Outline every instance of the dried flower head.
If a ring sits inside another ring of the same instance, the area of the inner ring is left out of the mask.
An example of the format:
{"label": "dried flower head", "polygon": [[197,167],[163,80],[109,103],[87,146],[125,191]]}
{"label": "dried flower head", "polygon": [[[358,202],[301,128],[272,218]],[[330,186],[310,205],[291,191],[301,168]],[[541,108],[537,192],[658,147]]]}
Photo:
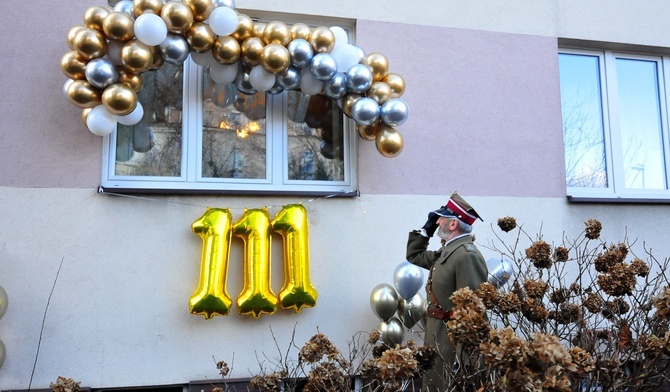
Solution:
{"label": "dried flower head", "polygon": [[380,358],[378,364],[382,381],[388,381],[409,379],[415,376],[419,368],[419,363],[414,356],[411,350],[406,347],[397,347],[385,351]]}
{"label": "dried flower head", "polygon": [[71,378],[66,378],[59,375],[55,383],[50,383],[50,387],[52,392],[76,392],[80,391],[80,383],[82,382],[75,381]]}
{"label": "dried flower head", "polygon": [[551,292],[549,296],[549,300],[554,303],[559,304],[563,303],[568,300],[568,299],[570,295],[570,290],[567,288],[557,288]]}
{"label": "dried flower head", "polygon": [[652,359],[656,358],[663,353],[666,343],[667,342],[655,335],[651,335],[643,334],[638,337],[637,342],[639,348],[647,357]]}
{"label": "dried flower head", "polygon": [[572,363],[572,357],[568,350],[558,337],[550,334],[541,333],[537,333],[533,334],[529,343],[533,353],[533,357],[543,364],[549,366],[559,365],[564,369],[575,371],[577,370],[576,366]]}
{"label": "dried flower head", "polygon": [[658,316],[663,317],[670,320],[670,286],[665,286],[658,295],[652,298],[652,303],[656,310]]}
{"label": "dried flower head", "polygon": [[524,281],[523,286],[527,295],[532,298],[542,298],[546,293],[549,289],[549,284],[543,280],[539,279],[538,280],[532,279],[528,279]]}
{"label": "dried flower head", "polygon": [[220,373],[222,377],[224,377],[228,375],[230,371],[228,364],[224,361],[220,361],[216,363],[216,366]]}
{"label": "dried flower head", "polygon": [[381,334],[379,330],[375,329],[370,333],[368,341],[369,344],[374,345],[380,340],[381,336]]}
{"label": "dried flower head", "polygon": [[591,239],[598,239],[600,236],[602,228],[602,226],[601,222],[595,219],[590,219],[585,223],[586,227],[585,230],[585,234],[586,238]]}
{"label": "dried flower head", "polygon": [[586,351],[579,347],[573,347],[568,350],[572,358],[572,362],[576,365],[578,373],[586,373],[590,372],[594,369],[595,365],[595,361],[589,352]]}
{"label": "dried flower head", "polygon": [[631,262],[631,268],[635,273],[638,276],[642,277],[646,277],[649,273],[650,269],[648,264],[642,260],[637,258]]}
{"label": "dried flower head", "polygon": [[301,349],[299,355],[300,359],[309,363],[314,363],[320,361],[325,354],[330,360],[336,360],[339,355],[339,351],[325,335],[318,333],[310,338],[310,339]]}
{"label": "dried flower head", "polygon": [[600,312],[603,309],[604,301],[601,296],[595,293],[589,293],[582,303],[586,309],[590,312],[595,314]]}
{"label": "dried flower head", "polygon": [[543,240],[539,240],[530,245],[530,247],[526,249],[526,255],[536,268],[547,268],[551,267],[552,263],[551,256],[551,246]]}
{"label": "dried flower head", "polygon": [[486,316],[486,308],[482,300],[468,287],[463,287],[453,293],[450,298],[454,304],[452,317],[447,323],[449,336],[452,342],[462,344],[466,347],[478,346],[481,341],[488,336],[490,326]]}
{"label": "dried flower head", "polygon": [[548,317],[548,311],[544,307],[541,301],[536,300],[531,298],[527,298],[522,304],[522,313],[529,321],[540,324],[546,321]]}
{"label": "dried flower head", "polygon": [[613,266],[623,262],[628,253],[628,247],[624,244],[621,243],[616,245],[612,245],[605,251],[597,255],[594,264],[596,271],[601,272],[608,272],[609,268]]}
{"label": "dried flower head", "polygon": [[489,282],[484,282],[478,287],[475,293],[478,297],[482,299],[483,302],[487,309],[492,309],[497,305],[498,294],[496,288]]}
{"label": "dried flower head", "polygon": [[607,273],[599,274],[597,278],[598,286],[606,293],[613,296],[620,296],[632,293],[635,288],[636,280],[636,273],[625,263],[619,263],[609,267]]}
{"label": "dried flower head", "polygon": [[486,364],[498,367],[513,369],[520,367],[523,363],[527,347],[526,341],[522,339],[509,327],[499,330],[490,330],[489,339],[481,343],[479,347],[482,353],[483,358]]}
{"label": "dried flower head", "polygon": [[211,392],[225,392],[223,388],[219,387],[213,387],[211,390]]}
{"label": "dried flower head", "polygon": [[312,368],[307,377],[307,382],[304,387],[303,391],[312,391],[316,392],[321,391],[341,391],[348,390],[349,387],[347,378],[339,366],[332,362],[324,362]]}
{"label": "dried flower head", "polygon": [[250,382],[250,386],[255,389],[259,390],[261,392],[279,392],[282,388],[282,381],[286,376],[286,372],[280,371],[282,372],[275,372],[265,375],[256,375],[251,378]]}
{"label": "dried flower head", "polygon": [[581,310],[580,306],[574,303],[562,303],[560,306],[556,316],[556,319],[559,324],[566,324],[573,323],[579,320],[581,316]]}
{"label": "dried flower head", "polygon": [[500,229],[505,232],[508,232],[512,230],[517,226],[515,218],[508,216],[504,216],[506,217],[500,218],[498,219],[497,223]]}
{"label": "dried flower head", "polygon": [[566,262],[569,258],[569,251],[566,247],[560,246],[555,248],[554,253],[554,258],[555,262]]}
{"label": "dried flower head", "polygon": [[434,358],[438,355],[437,350],[434,346],[419,346],[413,350],[414,354],[414,358],[417,360],[419,370],[424,371],[430,368],[433,362]]}

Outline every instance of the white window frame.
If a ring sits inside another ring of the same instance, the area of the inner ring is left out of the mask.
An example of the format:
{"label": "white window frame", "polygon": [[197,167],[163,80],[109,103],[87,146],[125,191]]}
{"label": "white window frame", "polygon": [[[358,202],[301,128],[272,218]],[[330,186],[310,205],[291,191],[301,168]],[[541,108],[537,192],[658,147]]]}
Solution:
{"label": "white window frame", "polygon": [[[595,50],[564,48],[559,48],[559,54],[571,54],[598,57],[599,63],[600,86],[606,167],[607,187],[603,188],[573,187],[567,187],[567,196],[572,201],[601,202],[670,202],[670,130],[668,126],[668,116],[670,97],[670,90],[666,84],[666,80],[670,80],[670,55],[639,54],[609,50]],[[653,61],[657,63],[660,115],[661,119],[663,151],[665,159],[665,165],[666,189],[625,189],[621,133],[618,112],[618,101],[615,63],[618,58],[649,61]]]}
{"label": "white window frame", "polygon": [[[287,91],[277,95],[266,94],[266,179],[215,178],[201,177],[202,159],[202,95],[204,71],[202,67],[194,63],[190,58],[184,62],[181,177],[145,176],[123,176],[115,174],[116,141],[117,131],[104,137],[101,187],[103,191],[114,192],[208,193],[256,195],[329,195],[358,196],[357,171],[358,141],[353,120],[344,116],[343,127],[343,153],[344,177],[342,181],[290,180],[288,176],[288,147],[288,116]],[[349,20],[313,17],[306,21],[292,16],[293,21],[275,18],[269,19],[271,15],[258,12],[252,19],[263,21],[281,20],[289,25],[299,22],[307,23],[313,26],[340,26],[349,32],[349,41],[353,43],[354,31],[354,23]],[[243,12],[251,16],[251,12]]]}

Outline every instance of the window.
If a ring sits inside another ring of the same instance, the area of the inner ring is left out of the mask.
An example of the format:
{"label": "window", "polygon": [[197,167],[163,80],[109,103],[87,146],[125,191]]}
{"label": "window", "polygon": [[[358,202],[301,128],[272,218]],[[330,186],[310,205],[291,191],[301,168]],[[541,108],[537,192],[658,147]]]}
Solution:
{"label": "window", "polygon": [[668,175],[670,171],[667,112],[668,90],[664,83],[669,75],[670,57],[626,54],[607,51],[561,50],[559,54],[560,83],[568,196],[574,200],[669,201]]}
{"label": "window", "polygon": [[346,118],[336,102],[324,95],[308,95],[298,91],[284,91],[278,94],[260,93],[249,95],[239,91],[234,84],[216,84],[207,70],[189,59],[181,65],[164,64],[156,71],[142,73],[143,87],[137,95],[145,111],[141,122],[132,126],[118,125],[117,130],[105,139],[102,187],[109,191],[136,191],[205,192],[251,194],[356,194],[356,137],[352,120]]}

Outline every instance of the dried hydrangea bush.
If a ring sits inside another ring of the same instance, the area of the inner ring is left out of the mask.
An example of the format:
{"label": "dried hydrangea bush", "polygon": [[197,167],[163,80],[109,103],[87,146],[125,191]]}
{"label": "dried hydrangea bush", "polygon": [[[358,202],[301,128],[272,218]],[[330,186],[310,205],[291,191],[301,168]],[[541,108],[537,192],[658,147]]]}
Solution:
{"label": "dried hydrangea bush", "polygon": [[[478,366],[456,366],[451,372],[451,390],[464,390],[464,386],[483,391],[653,391],[670,389],[670,282],[666,273],[669,264],[668,259],[659,262],[643,245],[643,258],[634,253],[634,245],[625,240],[618,243],[608,243],[601,238],[602,224],[594,218],[585,222],[585,230],[573,241],[565,237],[558,243],[550,243],[539,236],[533,239],[520,227],[515,225],[516,236],[509,241],[496,233],[497,240],[486,246],[513,262],[515,272],[501,289],[486,282],[474,291],[464,287],[451,297],[455,304],[454,318],[448,322],[450,338],[470,354],[469,362],[482,364]],[[498,221],[499,229],[506,233],[510,232],[512,218],[506,217]]]}

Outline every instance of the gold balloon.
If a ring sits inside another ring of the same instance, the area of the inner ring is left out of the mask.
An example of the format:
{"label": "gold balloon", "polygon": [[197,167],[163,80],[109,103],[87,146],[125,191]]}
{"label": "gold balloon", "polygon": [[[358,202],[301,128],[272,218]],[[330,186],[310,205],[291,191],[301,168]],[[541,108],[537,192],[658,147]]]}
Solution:
{"label": "gold balloon", "polygon": [[253,65],[258,65],[260,62],[260,56],[263,49],[265,45],[261,39],[256,37],[252,37],[245,40],[241,46],[241,58],[246,64]]}
{"label": "gold balloon", "polygon": [[378,151],[385,157],[394,157],[400,154],[403,148],[403,139],[400,133],[394,128],[382,123],[379,127],[376,135],[375,144]]}
{"label": "gold balloon", "polygon": [[168,31],[178,34],[183,34],[190,28],[194,21],[194,17],[193,12],[190,7],[183,3],[176,1],[170,1],[161,9],[161,16],[167,27]]}
{"label": "gold balloon", "polygon": [[278,44],[271,44],[264,47],[261,53],[260,62],[264,69],[270,72],[277,73],[282,72],[288,68],[290,64],[291,58],[290,54],[287,48]]}
{"label": "gold balloon", "polygon": [[103,23],[105,19],[110,13],[109,8],[102,6],[93,6],[88,8],[85,12],[84,17],[84,25],[89,28],[97,30],[103,32]]}
{"label": "gold balloon", "polygon": [[358,99],[364,97],[360,94],[356,93],[347,93],[342,100],[342,110],[344,114],[348,117],[352,118],[352,112],[351,112],[353,105]]}
{"label": "gold balloon", "polygon": [[387,100],[391,98],[392,91],[389,85],[383,82],[374,82],[371,86],[367,91],[366,95],[371,98],[375,100],[380,105],[384,104]]}
{"label": "gold balloon", "polygon": [[376,135],[379,127],[379,122],[377,122],[368,126],[360,125],[356,125],[356,129],[360,137],[364,140],[368,141],[372,141],[376,139]]}
{"label": "gold balloon", "polygon": [[312,29],[306,24],[302,23],[296,23],[290,28],[291,40],[299,39],[303,39],[309,42],[312,33]]}
{"label": "gold balloon", "polygon": [[397,98],[402,96],[406,88],[405,81],[402,76],[394,73],[388,73],[383,80],[386,84],[388,84],[391,89],[391,98]]}
{"label": "gold balloon", "polygon": [[274,314],[278,305],[278,298],[270,287],[271,269],[270,255],[272,235],[270,228],[270,217],[267,208],[261,209],[245,209],[244,213],[232,226],[233,234],[244,240],[244,259],[243,263],[244,277],[244,287],[236,302],[239,315],[250,314],[257,318],[262,314]]}
{"label": "gold balloon", "polygon": [[86,28],[88,29],[83,29],[76,33],[73,42],[74,49],[84,60],[90,60],[102,57],[106,54],[107,48],[107,42],[101,32],[97,30]]}
{"label": "gold balloon", "polygon": [[152,54],[152,58],[153,60],[149,70],[156,70],[160,68],[163,64],[164,62],[164,57],[163,53],[158,46],[149,46],[150,49]]}
{"label": "gold balloon", "polygon": [[76,51],[70,51],[65,54],[61,59],[61,68],[63,72],[68,78],[76,80],[82,80],[86,79],[85,74],[85,70],[87,61],[83,60]]}
{"label": "gold balloon", "polygon": [[229,34],[240,42],[242,42],[248,38],[252,37],[254,34],[254,23],[252,19],[248,15],[239,13],[238,16],[238,25],[236,30],[233,33]]}
{"label": "gold balloon", "polygon": [[199,285],[195,292],[189,299],[190,313],[204,315],[207,320],[216,315],[228,315],[233,302],[226,289],[230,246],[232,235],[231,227],[232,223],[232,215],[228,209],[215,209],[208,209],[204,215],[191,224],[192,232],[202,238],[203,244],[200,267]]}
{"label": "gold balloon", "polygon": [[216,39],[216,34],[211,29],[208,24],[201,22],[194,22],[185,34],[185,38],[192,50],[198,52],[204,52],[210,50]]}
{"label": "gold balloon", "polygon": [[202,22],[208,18],[214,8],[213,0],[184,0],[184,4],[188,6],[192,10],[193,14],[194,20],[198,22]]}
{"label": "gold balloon", "polygon": [[74,39],[77,33],[82,30],[87,28],[84,26],[78,25],[71,27],[68,31],[67,36],[66,38],[68,46],[71,50],[75,50],[74,43]]}
{"label": "gold balloon", "polygon": [[118,83],[122,83],[126,84],[132,88],[135,92],[139,92],[143,86],[143,82],[141,76],[138,74],[130,72],[124,69],[120,69],[119,74]]}
{"label": "gold balloon", "polygon": [[100,104],[101,100],[101,92],[86,81],[82,80],[73,80],[67,88],[66,93],[69,100],[76,106],[83,108],[91,108]]}
{"label": "gold balloon", "polygon": [[219,62],[223,64],[232,64],[236,62],[240,59],[241,53],[241,48],[239,42],[235,38],[228,36],[221,36],[216,39],[212,47],[212,54],[215,59]]}
{"label": "gold balloon", "polygon": [[136,17],[138,17],[142,14],[146,12],[153,13],[157,15],[161,15],[162,8],[165,4],[165,0],[133,0],[133,11]]}
{"label": "gold balloon", "polygon": [[284,283],[279,295],[280,305],[285,309],[292,309],[296,312],[300,312],[303,307],[315,307],[318,293],[311,283],[309,269],[310,262],[309,253],[309,238],[307,212],[302,204],[291,204],[283,206],[272,221],[272,228],[283,237],[284,261]]}
{"label": "gold balloon", "polygon": [[266,24],[264,23],[254,23],[254,26],[253,37],[261,38],[262,40],[264,31]]}
{"label": "gold balloon", "polygon": [[131,113],[136,107],[138,102],[138,98],[135,92],[131,87],[124,83],[116,83],[106,88],[102,94],[102,103],[110,113],[121,116]]}
{"label": "gold balloon", "polygon": [[334,47],[335,43],[335,36],[333,32],[327,27],[321,26],[313,30],[309,40],[308,41],[312,46],[315,53],[330,53]]}
{"label": "gold balloon", "polygon": [[134,21],[132,17],[126,13],[122,12],[111,12],[105,19],[103,23],[103,31],[108,38],[114,39],[122,42],[126,42],[130,40],[134,37]]}
{"label": "gold balloon", "polygon": [[151,48],[147,45],[137,40],[131,40],[123,46],[121,53],[121,57],[123,65],[126,69],[134,73],[140,73],[149,70],[154,62]]}
{"label": "gold balloon", "polygon": [[288,27],[285,23],[279,21],[275,21],[267,24],[264,30],[263,35],[263,42],[266,44],[278,44],[283,46],[287,46],[291,40],[291,35],[290,31]]}
{"label": "gold balloon", "polygon": [[386,75],[388,71],[389,67],[389,63],[387,59],[383,54],[379,53],[370,53],[363,59],[362,63],[367,65],[371,68],[373,76],[373,81],[382,81]]}
{"label": "gold balloon", "polygon": [[87,117],[90,112],[93,109],[91,108],[83,108],[81,114],[81,119],[84,125],[87,125]]}

